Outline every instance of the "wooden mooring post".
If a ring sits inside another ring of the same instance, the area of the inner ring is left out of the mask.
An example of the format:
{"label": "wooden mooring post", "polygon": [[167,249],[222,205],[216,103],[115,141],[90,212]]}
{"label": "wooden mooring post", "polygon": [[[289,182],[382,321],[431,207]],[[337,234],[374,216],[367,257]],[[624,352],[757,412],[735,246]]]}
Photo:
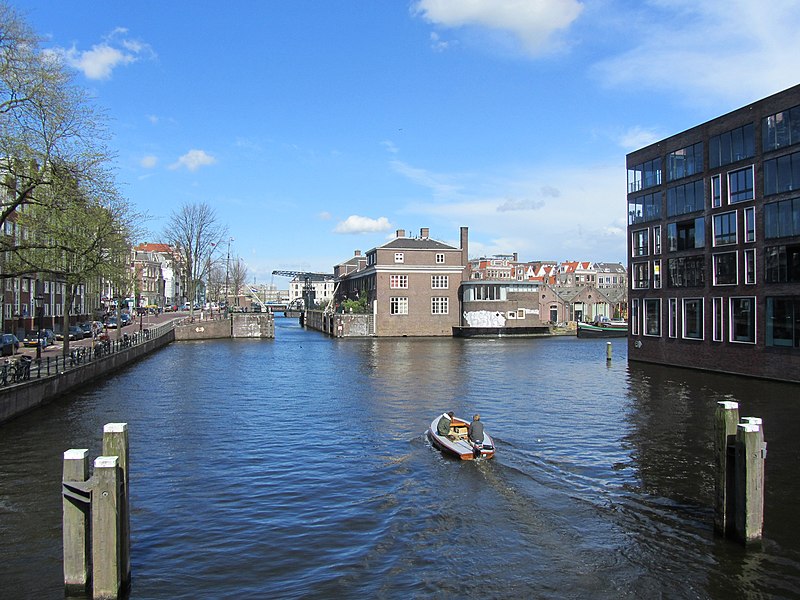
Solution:
{"label": "wooden mooring post", "polygon": [[715,489],[715,531],[719,534],[747,544],[761,540],[763,526],[764,466],[766,455],[766,445],[764,438],[761,418],[745,417],[740,419],[738,403],[724,401],[718,403],[715,415],[715,464],[716,468]]}
{"label": "wooden mooring post", "polygon": [[129,451],[126,423],[113,423],[105,425],[103,439],[103,455],[95,459],[92,477],[88,476],[88,449],[72,449],[65,452],[62,485],[63,509],[63,537],[65,594],[89,594],[92,599],[110,600],[119,598],[121,592],[130,582],[130,535],[128,477]]}

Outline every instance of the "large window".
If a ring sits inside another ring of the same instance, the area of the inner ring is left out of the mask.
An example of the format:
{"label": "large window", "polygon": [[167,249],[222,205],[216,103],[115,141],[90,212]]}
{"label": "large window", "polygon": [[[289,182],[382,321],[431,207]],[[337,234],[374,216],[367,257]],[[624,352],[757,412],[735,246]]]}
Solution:
{"label": "large window", "polygon": [[764,204],[764,220],[765,238],[769,239],[773,238],[788,237],[796,236],[800,235],[800,198],[796,198]]}
{"label": "large window", "polygon": [[661,184],[661,158],[654,159],[637,165],[628,169],[628,193],[632,193],[644,189],[656,186]]}
{"label": "large window", "polygon": [[408,289],[408,275],[390,275],[390,289]]}
{"label": "large window", "polygon": [[474,286],[470,286],[471,298],[467,299],[478,301],[491,301],[504,299],[501,296],[501,287],[498,285],[478,285]]}
{"label": "large window", "polygon": [[657,192],[636,197],[628,200],[629,224],[650,221],[659,219],[661,215],[662,192]]}
{"label": "large window", "polygon": [[756,339],[756,299],[753,297],[735,297],[730,299],[730,339],[732,342],[755,343]]}
{"label": "large window", "polygon": [[714,274],[713,281],[714,285],[735,285],[737,282],[737,252],[728,252],[713,255]]}
{"label": "large window", "polygon": [[649,230],[646,229],[634,231],[632,234],[632,254],[634,257],[645,256],[649,254],[648,242],[649,236]]}
{"label": "large window", "polygon": [[408,314],[408,297],[390,297],[390,315],[404,315]]}
{"label": "large window", "polygon": [[733,244],[737,244],[737,213],[734,211],[713,215],[713,225],[714,247]]}
{"label": "large window", "polygon": [[762,120],[762,133],[763,149],[765,152],[795,144],[800,142],[800,105],[767,117]]}
{"label": "large window", "polygon": [[449,310],[449,297],[431,297],[431,313],[435,315],[440,314],[448,314]]}
{"label": "large window", "polygon": [[690,287],[704,287],[705,283],[705,261],[703,256],[695,256],[679,258],[669,259],[668,264],[668,286],[677,288]]}
{"label": "large window", "polygon": [[685,184],[673,186],[667,189],[667,216],[670,217],[699,211],[703,210],[705,206],[704,197],[704,188],[703,179]]}
{"label": "large window", "polygon": [[709,139],[709,168],[714,168],[726,165],[747,158],[753,157],[755,153],[754,125],[751,123],[741,127],[731,130],[720,135],[714,136]]}
{"label": "large window", "polygon": [[646,289],[650,287],[649,272],[649,263],[645,262],[638,263],[634,263],[632,267],[633,269],[633,278],[632,285],[633,289]]}
{"label": "large window", "polygon": [[703,172],[703,144],[700,142],[682,149],[678,150],[667,155],[667,181],[671,181]]}
{"label": "large window", "polygon": [[800,189],[800,151],[764,161],[764,196]]}
{"label": "large window", "polygon": [[786,245],[766,247],[764,250],[765,256],[765,281],[768,283],[795,283],[800,282],[800,244],[796,245]]}
{"label": "large window", "polygon": [[431,289],[448,289],[449,285],[449,276],[445,275],[431,275]]}
{"label": "large window", "polygon": [[766,329],[765,333],[767,346],[782,347],[800,349],[800,297],[766,297]]}
{"label": "large window", "polygon": [[657,298],[649,298],[644,300],[644,316],[645,320],[644,335],[660,337],[661,335],[661,300]]}
{"label": "large window", "polygon": [[667,241],[669,251],[680,251],[689,249],[702,248],[705,246],[705,221],[703,216],[698,218],[686,221],[671,223],[667,223]]}
{"label": "large window", "polygon": [[702,298],[687,298],[683,300],[683,337],[687,339],[703,339],[703,302]]}
{"label": "large window", "polygon": [[751,200],[754,198],[753,175],[753,167],[751,166],[731,172],[728,175],[728,183],[729,203],[731,204]]}

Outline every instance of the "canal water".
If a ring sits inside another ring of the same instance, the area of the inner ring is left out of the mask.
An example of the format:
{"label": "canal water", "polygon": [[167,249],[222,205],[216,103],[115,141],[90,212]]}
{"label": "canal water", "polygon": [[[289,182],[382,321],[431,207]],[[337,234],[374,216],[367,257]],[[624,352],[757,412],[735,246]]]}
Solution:
{"label": "canal water", "polygon": [[[606,363],[606,341],[568,338],[510,340],[406,339],[332,340],[279,317],[275,339],[174,343],[102,383],[0,427],[0,598],[63,598],[60,476],[64,449],[87,448],[97,457],[104,423],[129,423],[131,465],[132,599],[221,598],[800,598],[799,386],[627,363],[625,340],[613,340],[613,361]],[[763,417],[768,445],[764,542],[748,549],[713,534],[713,413],[720,400],[739,401],[741,414]],[[424,432],[433,418],[449,408],[465,418],[478,411],[498,446],[492,461],[462,462],[448,459],[431,447]]]}

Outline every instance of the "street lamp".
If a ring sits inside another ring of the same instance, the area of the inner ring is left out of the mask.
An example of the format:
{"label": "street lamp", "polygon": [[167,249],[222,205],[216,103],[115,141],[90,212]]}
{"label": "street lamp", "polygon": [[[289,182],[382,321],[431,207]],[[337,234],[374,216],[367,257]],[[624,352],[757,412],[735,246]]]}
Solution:
{"label": "street lamp", "polygon": [[44,298],[41,294],[34,297],[35,300],[36,314],[38,318],[38,325],[36,355],[37,360],[41,360],[42,342],[42,325],[44,309]]}
{"label": "street lamp", "polygon": [[234,238],[230,237],[227,244],[226,270],[225,296],[226,310],[230,310],[228,305],[229,289],[229,269],[230,249],[230,245]]}

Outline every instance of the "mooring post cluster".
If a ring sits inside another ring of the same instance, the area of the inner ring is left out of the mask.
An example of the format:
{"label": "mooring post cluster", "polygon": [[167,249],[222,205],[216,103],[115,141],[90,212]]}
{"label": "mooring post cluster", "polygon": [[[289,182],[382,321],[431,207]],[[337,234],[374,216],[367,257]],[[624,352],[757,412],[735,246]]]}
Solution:
{"label": "mooring post cluster", "polygon": [[767,445],[764,440],[762,419],[755,417],[739,417],[739,407],[737,402],[723,401],[718,403],[715,416],[715,446],[716,468],[715,529],[718,534],[735,539],[746,544],[761,540],[763,526],[765,458]]}
{"label": "mooring post cluster", "polygon": [[111,423],[104,426],[102,445],[103,455],[95,458],[93,474],[89,476],[88,449],[69,449],[64,454],[62,485],[63,519],[63,560],[65,591],[68,595],[90,593],[93,599],[117,599],[123,589],[129,585],[131,572],[130,559],[129,453],[128,431],[126,423]]}

